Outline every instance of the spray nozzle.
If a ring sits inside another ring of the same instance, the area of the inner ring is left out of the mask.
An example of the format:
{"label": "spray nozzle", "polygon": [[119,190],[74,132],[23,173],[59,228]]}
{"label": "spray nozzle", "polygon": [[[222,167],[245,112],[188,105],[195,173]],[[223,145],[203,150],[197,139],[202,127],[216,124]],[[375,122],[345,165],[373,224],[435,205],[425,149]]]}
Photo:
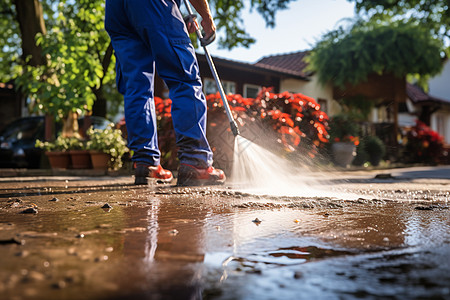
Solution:
{"label": "spray nozzle", "polygon": [[235,137],[240,134],[239,128],[238,128],[236,123],[233,119],[230,123],[231,130],[233,134]]}

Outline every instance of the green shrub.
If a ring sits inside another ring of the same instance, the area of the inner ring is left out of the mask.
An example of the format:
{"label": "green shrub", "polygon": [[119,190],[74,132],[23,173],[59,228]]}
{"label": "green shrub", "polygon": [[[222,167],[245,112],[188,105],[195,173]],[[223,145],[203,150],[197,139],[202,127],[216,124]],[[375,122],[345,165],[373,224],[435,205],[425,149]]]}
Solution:
{"label": "green shrub", "polygon": [[35,146],[36,148],[40,148],[45,150],[49,152],[54,151],[66,151],[70,150],[69,139],[60,135],[61,136],[58,136],[56,140],[52,142],[46,141],[37,140]]}
{"label": "green shrub", "polygon": [[386,148],[384,144],[381,139],[376,136],[367,136],[365,137],[364,138],[364,150],[368,155],[368,159],[370,163],[374,166],[377,166],[382,158],[385,154],[386,152]]}
{"label": "green shrub", "polygon": [[122,136],[121,130],[113,128],[112,124],[103,130],[99,129],[95,129],[92,127],[89,128],[86,133],[89,139],[87,143],[87,149],[92,150],[100,151],[110,155],[111,157],[112,169],[118,169],[122,167],[123,163],[122,159],[123,155],[129,151],[126,141]]}

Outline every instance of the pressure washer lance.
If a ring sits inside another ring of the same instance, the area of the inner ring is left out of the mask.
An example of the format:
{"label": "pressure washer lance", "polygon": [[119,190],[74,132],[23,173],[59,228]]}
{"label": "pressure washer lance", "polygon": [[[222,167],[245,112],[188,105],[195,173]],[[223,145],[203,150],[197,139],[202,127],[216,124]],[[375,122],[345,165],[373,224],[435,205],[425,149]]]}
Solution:
{"label": "pressure washer lance", "polygon": [[[194,22],[196,29],[196,33],[202,47],[203,47],[207,61],[219,91],[225,111],[230,122],[231,131],[235,137],[240,134],[239,130],[235,121],[233,117],[227,100],[221,83],[212,59],[206,46],[213,42],[215,38],[215,33],[207,39],[204,38],[202,33],[197,23],[198,22]],[[189,14],[184,20],[188,22],[195,19],[197,15],[194,15],[190,6],[188,0],[184,0],[184,2]]]}

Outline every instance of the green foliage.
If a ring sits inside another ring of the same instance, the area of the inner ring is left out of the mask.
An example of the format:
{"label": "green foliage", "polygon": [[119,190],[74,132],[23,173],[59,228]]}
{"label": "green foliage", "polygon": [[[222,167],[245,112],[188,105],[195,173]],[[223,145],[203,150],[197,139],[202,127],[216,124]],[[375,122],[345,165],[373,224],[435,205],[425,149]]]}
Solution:
{"label": "green foliage", "polygon": [[376,136],[367,136],[363,138],[364,142],[364,150],[368,155],[368,161],[374,166],[378,166],[379,163],[381,159],[382,159],[386,152],[386,148],[384,144],[381,139]]}
{"label": "green foliage", "polygon": [[[62,119],[69,111],[90,110],[96,98],[95,92],[104,84],[114,85],[114,58],[106,65],[105,60],[109,43],[109,38],[104,28],[104,1],[99,0],[91,1],[72,1],[62,0],[56,1],[42,0],[47,33],[36,35],[36,43],[42,47],[43,51],[42,55],[46,58],[48,64],[40,66],[30,66],[26,64],[27,58],[21,58],[21,42],[18,28],[19,24],[15,18],[14,5],[10,5],[11,9],[7,14],[8,24],[2,20],[0,24],[0,40],[8,42],[1,56],[0,66],[1,70],[0,80],[5,81],[16,79],[16,83],[31,101],[31,110],[46,112]],[[12,0],[0,0],[6,4]]]}
{"label": "green foliage", "polygon": [[63,137],[63,135],[59,135],[53,142],[37,140],[35,146],[37,148],[45,149],[43,150],[48,151],[59,151],[78,150],[82,150],[86,149],[87,144],[85,140],[75,137]]}
{"label": "green foliage", "polygon": [[113,127],[113,123],[109,127],[103,130],[99,129],[93,129],[93,127],[89,128],[87,134],[89,140],[87,144],[87,149],[92,150],[100,151],[110,155],[113,169],[118,169],[122,167],[123,163],[122,158],[124,154],[128,152],[127,144],[125,140],[122,136],[122,131]]}
{"label": "green foliage", "polygon": [[368,22],[358,21],[349,29],[345,31],[342,27],[325,35],[322,40],[318,42],[309,59],[313,70],[318,71],[319,79],[322,83],[333,82],[335,86],[343,87],[348,83],[355,85],[366,80],[368,75],[373,73],[380,74],[391,73],[400,78],[404,77],[409,74],[433,75],[438,73],[442,68],[442,62],[440,54],[442,47],[442,42],[432,36],[428,30],[415,23],[391,22]]}
{"label": "green foliage", "polygon": [[401,19],[415,21],[419,23],[421,27],[429,28],[431,33],[447,41],[447,55],[450,55],[449,47],[450,35],[450,2],[447,0],[429,0],[425,1],[421,0],[349,0],[347,1],[356,3],[356,7],[357,11],[370,17],[374,20],[387,18],[386,16],[391,17],[395,16],[397,19]]}
{"label": "green foliage", "polygon": [[361,96],[354,96],[356,97],[345,98],[341,99],[340,102],[346,115],[351,119],[358,121],[366,121],[374,106],[374,101],[371,101]]}
{"label": "green foliage", "polygon": [[386,148],[384,144],[381,139],[376,136],[367,136],[363,138],[364,142],[364,147],[366,152],[371,156],[380,156],[380,157],[384,156],[385,152],[386,152]]}
{"label": "green foliage", "polygon": [[85,150],[86,148],[86,141],[82,139],[75,137],[66,137],[69,149],[70,150]]}
{"label": "green foliage", "polygon": [[357,150],[357,154],[355,158],[352,163],[354,165],[365,165],[368,161],[373,166],[378,166],[380,161],[386,153],[386,147],[380,138],[376,136],[364,136],[360,141]]}
{"label": "green foliage", "polygon": [[45,150],[46,151],[66,151],[70,150],[69,139],[64,137],[61,135],[59,135],[56,140],[52,142],[44,141],[37,140],[35,146],[36,148],[40,148]]}
{"label": "green foliage", "polygon": [[359,144],[357,147],[356,151],[356,155],[353,161],[352,160],[352,165],[359,166],[367,165],[366,164],[369,158],[369,154],[365,151],[365,146],[364,139],[365,138],[361,139]]}
{"label": "green foliage", "polygon": [[15,21],[15,14],[13,10],[12,1],[10,0],[0,0],[0,39],[1,50],[0,53],[0,78],[1,82],[8,82],[14,78],[12,69],[20,59],[21,51],[17,51],[20,47],[20,35],[18,25]]}

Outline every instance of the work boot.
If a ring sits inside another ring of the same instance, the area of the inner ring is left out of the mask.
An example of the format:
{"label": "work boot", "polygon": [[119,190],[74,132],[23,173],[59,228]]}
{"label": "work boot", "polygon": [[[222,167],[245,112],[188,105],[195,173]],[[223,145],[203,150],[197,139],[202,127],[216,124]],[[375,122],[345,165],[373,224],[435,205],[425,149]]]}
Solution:
{"label": "work boot", "polygon": [[173,178],[171,171],[163,169],[161,165],[155,166],[139,163],[134,163],[135,171],[135,185],[144,185],[148,184],[148,178],[155,178],[157,183],[170,183]]}
{"label": "work boot", "polygon": [[181,163],[178,172],[177,186],[189,186],[212,185],[217,185],[222,184],[226,181],[226,176],[222,170],[211,167],[205,168],[200,168],[187,164]]}

